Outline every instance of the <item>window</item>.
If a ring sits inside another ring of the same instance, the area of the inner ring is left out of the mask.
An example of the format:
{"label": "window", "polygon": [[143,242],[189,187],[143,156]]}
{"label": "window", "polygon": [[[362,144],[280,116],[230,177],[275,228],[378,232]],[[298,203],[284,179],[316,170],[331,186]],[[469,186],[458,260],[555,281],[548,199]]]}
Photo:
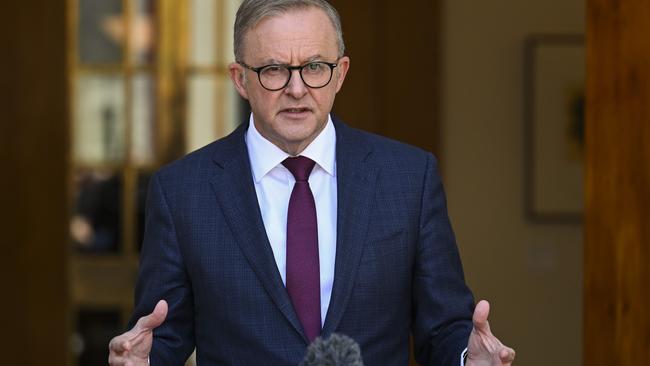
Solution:
{"label": "window", "polygon": [[[105,359],[107,348],[96,347],[105,336],[106,345],[117,329],[123,329],[131,312],[139,251],[143,235],[145,199],[149,177],[159,167],[228,133],[244,120],[245,103],[239,98],[228,77],[227,64],[233,60],[232,43],[232,27],[239,0],[68,0],[69,24],[69,61],[71,93],[71,134],[70,153],[72,164],[70,183],[70,268],[72,319],[77,319],[72,350],[76,365],[85,365],[86,360]],[[121,324],[111,324],[118,318]]]}

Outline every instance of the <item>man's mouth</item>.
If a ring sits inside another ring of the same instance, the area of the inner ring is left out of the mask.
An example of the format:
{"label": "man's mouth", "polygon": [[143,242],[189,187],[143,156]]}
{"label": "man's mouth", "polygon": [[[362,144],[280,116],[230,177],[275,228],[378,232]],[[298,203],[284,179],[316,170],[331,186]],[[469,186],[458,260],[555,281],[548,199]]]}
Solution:
{"label": "man's mouth", "polygon": [[305,107],[300,107],[296,108],[286,108],[281,110],[282,113],[286,113],[297,114],[308,112],[310,111],[310,109]]}

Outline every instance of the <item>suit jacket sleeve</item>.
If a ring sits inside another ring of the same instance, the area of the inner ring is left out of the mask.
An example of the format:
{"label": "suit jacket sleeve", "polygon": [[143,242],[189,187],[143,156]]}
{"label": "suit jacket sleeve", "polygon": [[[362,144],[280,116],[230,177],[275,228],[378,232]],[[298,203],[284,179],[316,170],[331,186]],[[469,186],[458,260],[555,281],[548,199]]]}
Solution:
{"label": "suit jacket sleeve", "polygon": [[162,325],[154,330],[154,339],[150,356],[150,365],[183,365],[194,349],[193,300],[191,286],[183,259],[172,212],[161,183],[160,173],[152,177],[147,198],[145,236],[141,254],[140,271],[136,287],[135,310],[129,326],[133,326],[139,317],[149,314],[159,300],[163,299],[167,301],[169,308],[166,320]]}
{"label": "suit jacket sleeve", "polygon": [[446,200],[441,181],[437,172],[435,158],[428,153],[422,196],[419,230],[419,238],[413,277],[413,331],[415,357],[421,365],[458,365],[461,354],[466,347],[472,327],[472,317],[474,301],[471,293],[465,284],[463,272],[453,232],[447,215]]}

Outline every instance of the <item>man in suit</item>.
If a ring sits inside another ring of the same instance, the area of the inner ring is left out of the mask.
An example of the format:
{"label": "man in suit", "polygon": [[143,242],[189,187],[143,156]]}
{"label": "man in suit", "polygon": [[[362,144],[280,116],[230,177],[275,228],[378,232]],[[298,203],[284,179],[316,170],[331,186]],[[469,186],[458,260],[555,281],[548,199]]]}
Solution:
{"label": "man in suit", "polygon": [[198,365],[297,365],[305,355],[307,345],[317,337],[341,332],[359,342],[366,365],[408,365],[409,334],[413,335],[415,358],[424,365],[506,365],[514,360],[514,351],[502,345],[491,333],[487,323],[488,303],[480,302],[474,310],[473,296],[465,285],[461,265],[447,214],[444,194],[433,156],[416,148],[350,128],[329,114],[336,94],[342,86],[351,61],[345,55],[338,13],[324,0],[245,0],[239,9],[235,25],[235,62],[228,67],[237,91],[250,102],[252,113],[248,121],[227,137],[213,143],[158,171],[150,183],[145,236],[133,318],[138,320],[131,330],[111,340],[109,362],[113,365],[182,365],[196,346]]}

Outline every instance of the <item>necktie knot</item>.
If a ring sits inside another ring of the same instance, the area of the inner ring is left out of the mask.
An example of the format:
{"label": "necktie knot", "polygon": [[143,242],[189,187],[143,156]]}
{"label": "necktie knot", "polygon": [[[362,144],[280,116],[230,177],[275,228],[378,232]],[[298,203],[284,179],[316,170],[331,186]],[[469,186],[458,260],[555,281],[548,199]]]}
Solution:
{"label": "necktie knot", "polygon": [[315,165],[314,161],[306,157],[302,156],[295,157],[290,157],[284,160],[282,163],[292,174],[297,181],[301,181],[305,182],[309,180],[308,179]]}

